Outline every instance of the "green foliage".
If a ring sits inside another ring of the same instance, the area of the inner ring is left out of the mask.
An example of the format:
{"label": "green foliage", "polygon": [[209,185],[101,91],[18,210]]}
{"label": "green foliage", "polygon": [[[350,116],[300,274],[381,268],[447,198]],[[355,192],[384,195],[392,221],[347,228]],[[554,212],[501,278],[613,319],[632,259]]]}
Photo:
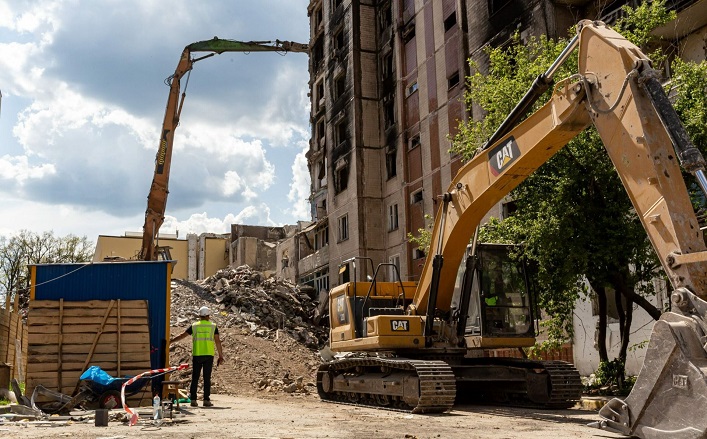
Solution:
{"label": "green foliage", "polygon": [[[29,272],[28,266],[33,264],[54,263],[67,263],[86,262],[93,259],[94,245],[87,237],[78,237],[71,234],[63,237],[55,236],[53,232],[46,232],[39,234],[25,230],[23,230],[13,236],[0,236],[0,298],[6,298],[9,294],[11,301],[15,294],[20,294],[20,304],[23,308],[28,302]],[[4,299],[0,305],[4,305]]]}
{"label": "green foliage", "polygon": [[[653,294],[652,279],[660,266],[642,226],[596,131],[591,127],[580,134],[511,193],[517,207],[516,213],[503,221],[492,220],[481,229],[481,242],[524,242],[524,256],[538,268],[536,278],[540,307],[548,314],[542,328],[550,338],[539,349],[557,346],[572,337],[572,314],[577,298],[587,294],[588,284],[615,287],[617,282],[644,295]],[[452,139],[452,151],[467,160],[473,157],[514,107],[538,75],[546,70],[566,46],[567,40],[554,41],[542,36],[529,39],[522,43],[516,34],[510,47],[487,48],[488,68],[472,61],[465,102],[475,115],[484,114],[461,124],[458,134]],[[707,149],[707,65],[677,61],[673,62],[675,107],[696,144],[703,151]],[[613,27],[649,54],[657,67],[667,59],[660,49],[661,42],[649,32],[675,18],[675,13],[665,11],[665,1],[645,2],[636,9],[624,8],[625,15]],[[578,71],[576,53],[557,71],[556,78],[568,77]],[[538,100],[536,108],[550,98],[551,90]]]}
{"label": "green foliage", "polygon": [[617,358],[613,360],[600,362],[599,366],[595,374],[595,382],[590,385],[590,388],[596,390],[592,393],[598,393],[606,395],[624,396],[629,394],[635,382],[635,377],[625,377],[625,362]]}
{"label": "green foliage", "polygon": [[416,245],[418,249],[422,251],[426,254],[428,254],[430,247],[432,236],[431,229],[432,225],[431,220],[432,219],[429,215],[425,215],[425,219],[428,224],[427,228],[419,228],[417,236],[410,232],[407,233],[407,237],[410,242]]}

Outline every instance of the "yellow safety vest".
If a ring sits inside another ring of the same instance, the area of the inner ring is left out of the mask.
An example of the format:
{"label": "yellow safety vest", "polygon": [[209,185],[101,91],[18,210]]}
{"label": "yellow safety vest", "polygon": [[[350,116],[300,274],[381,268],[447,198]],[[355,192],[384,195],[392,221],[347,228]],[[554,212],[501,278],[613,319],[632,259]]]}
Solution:
{"label": "yellow safety vest", "polygon": [[215,348],[214,337],[216,328],[215,324],[207,320],[202,320],[192,324],[192,333],[193,349],[192,356],[215,356]]}

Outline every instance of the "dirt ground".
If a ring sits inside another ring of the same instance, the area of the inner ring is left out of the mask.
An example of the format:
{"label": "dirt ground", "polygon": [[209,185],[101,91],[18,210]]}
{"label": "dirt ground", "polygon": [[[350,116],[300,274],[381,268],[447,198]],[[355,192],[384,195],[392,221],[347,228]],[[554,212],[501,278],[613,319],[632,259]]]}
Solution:
{"label": "dirt ground", "polygon": [[[181,282],[172,291],[172,336],[179,335],[194,319],[197,308],[205,304],[216,311],[211,318],[218,325],[226,359],[225,363],[214,370],[212,388],[214,408],[194,407],[184,404],[173,420],[166,420],[160,425],[153,425],[150,395],[146,395],[145,407],[139,409],[140,421],[136,426],[128,427],[123,410],[112,410],[108,427],[94,427],[93,412],[72,412],[71,418],[54,418],[50,421],[4,422],[0,418],[0,438],[55,438],[59,437],[112,439],[132,437],[279,439],[322,438],[386,438],[413,439],[434,438],[545,439],[549,437],[566,438],[612,438],[620,436],[587,427],[587,423],[598,420],[597,412],[576,409],[556,411],[480,406],[456,406],[451,413],[439,415],[422,415],[321,402],[316,393],[315,378],[320,359],[311,334],[327,333],[300,318],[298,307],[282,305],[281,309],[293,309],[278,330],[266,325],[266,319],[247,315],[240,309],[220,307],[213,295],[204,285]],[[187,338],[172,347],[170,358],[171,365],[191,362],[191,339]],[[237,292],[252,302],[261,304],[248,309],[262,317],[267,315],[262,301],[265,296],[255,287]],[[170,379],[183,381],[183,388],[188,388],[191,371],[172,374]],[[284,294],[298,305],[303,302],[293,294]]]}
{"label": "dirt ground", "polygon": [[403,439],[444,438],[474,438],[495,439],[518,438],[528,439],[567,438],[615,438],[620,436],[587,427],[586,423],[599,419],[595,412],[580,410],[545,411],[526,409],[479,406],[458,406],[451,413],[439,415],[420,415],[320,402],[315,395],[271,394],[243,397],[218,394],[213,396],[215,408],[195,408],[184,406],[172,421],[166,420],[158,427],[149,420],[150,409],[141,409],[141,418],[135,427],[114,420],[106,427],[95,427],[92,420],[64,425],[60,422],[45,424],[20,423],[0,424],[0,437],[27,438],[70,437],[79,439],[88,438],[127,438],[131,437],[186,438],[208,437],[213,438],[270,439],[330,438],[334,439],[389,438]]}

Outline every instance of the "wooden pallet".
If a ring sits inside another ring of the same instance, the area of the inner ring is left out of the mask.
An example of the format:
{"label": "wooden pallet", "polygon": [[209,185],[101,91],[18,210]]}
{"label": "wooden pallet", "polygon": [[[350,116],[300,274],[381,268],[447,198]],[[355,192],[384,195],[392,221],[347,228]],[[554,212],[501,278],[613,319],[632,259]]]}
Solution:
{"label": "wooden pallet", "polygon": [[[41,300],[31,301],[28,317],[28,341],[27,394],[31,395],[35,387],[40,384],[48,389],[70,395],[76,390],[80,375],[90,366],[96,365],[114,377],[132,376],[151,369],[148,306],[146,300],[68,301],[61,299],[57,301]],[[148,388],[144,403],[148,404],[151,400]],[[128,401],[135,404],[135,397]]]}

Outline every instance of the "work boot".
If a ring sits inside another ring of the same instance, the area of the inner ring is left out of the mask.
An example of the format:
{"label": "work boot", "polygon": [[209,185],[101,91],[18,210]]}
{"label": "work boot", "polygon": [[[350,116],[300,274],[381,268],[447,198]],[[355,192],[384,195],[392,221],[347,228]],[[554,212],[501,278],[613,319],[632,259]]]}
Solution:
{"label": "work boot", "polygon": [[198,407],[198,402],[195,400],[191,400],[191,404],[190,402],[191,407]]}
{"label": "work boot", "polygon": [[206,400],[203,402],[203,406],[206,407],[212,407],[213,405],[213,404],[210,400]]}

